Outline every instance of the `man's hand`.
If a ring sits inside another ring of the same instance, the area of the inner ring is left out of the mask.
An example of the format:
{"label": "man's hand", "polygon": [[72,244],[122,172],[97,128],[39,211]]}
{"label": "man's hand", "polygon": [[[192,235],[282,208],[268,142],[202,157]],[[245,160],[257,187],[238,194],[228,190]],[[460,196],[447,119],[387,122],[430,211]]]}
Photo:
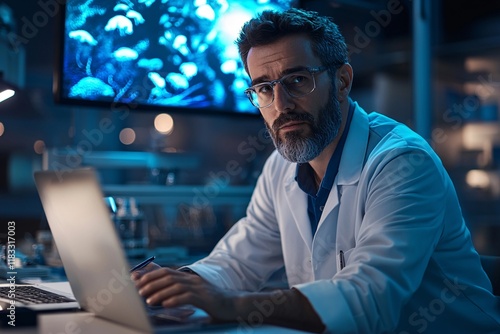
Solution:
{"label": "man's hand", "polygon": [[131,279],[134,281],[136,281],[145,274],[152,271],[157,270],[161,268],[162,267],[153,262],[142,268],[137,270],[136,270],[131,273]]}
{"label": "man's hand", "polygon": [[167,268],[161,268],[137,276],[135,283],[140,295],[144,297],[149,305],[161,305],[165,307],[176,307],[189,304],[204,310],[217,322],[248,322],[250,327],[256,314],[260,317],[263,323],[278,325],[316,332],[322,332],[324,327],[320,319],[308,301],[301,293],[294,289],[252,293],[246,292],[238,292],[219,288],[207,282],[200,276]]}
{"label": "man's hand", "polygon": [[234,321],[238,314],[235,308],[234,302],[237,298],[239,293],[218,288],[207,282],[200,276],[167,268],[161,268],[139,275],[133,276],[135,283],[140,295],[144,297],[149,305],[161,305],[165,307],[175,307],[188,304],[195,306],[207,312],[214,320],[221,321]]}

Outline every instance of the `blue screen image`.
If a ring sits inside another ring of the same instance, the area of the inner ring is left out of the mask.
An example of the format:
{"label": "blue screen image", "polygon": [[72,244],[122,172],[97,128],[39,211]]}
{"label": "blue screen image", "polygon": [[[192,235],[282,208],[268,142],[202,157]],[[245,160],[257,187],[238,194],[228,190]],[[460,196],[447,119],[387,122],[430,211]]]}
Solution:
{"label": "blue screen image", "polygon": [[58,80],[59,97],[66,102],[88,101],[129,104],[142,108],[167,107],[183,111],[220,112],[250,114],[259,114],[258,110],[250,104],[243,92],[248,86],[250,81],[239,58],[235,41],[244,22],[266,9],[282,10],[294,6],[295,0],[114,0],[67,0],[64,21],[63,51]]}

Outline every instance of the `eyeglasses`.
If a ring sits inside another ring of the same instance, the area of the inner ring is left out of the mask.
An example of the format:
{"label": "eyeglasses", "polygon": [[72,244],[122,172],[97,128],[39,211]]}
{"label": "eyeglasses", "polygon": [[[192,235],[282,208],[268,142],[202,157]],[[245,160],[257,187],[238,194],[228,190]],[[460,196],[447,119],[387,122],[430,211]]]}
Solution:
{"label": "eyeglasses", "polygon": [[283,76],[282,78],[268,82],[259,83],[246,89],[244,92],[253,105],[258,108],[265,108],[271,105],[274,101],[275,96],[274,89],[277,83],[280,83],[288,94],[292,97],[297,98],[305,96],[311,93],[315,90],[316,86],[314,74],[325,71],[328,67],[324,66],[317,67],[308,67]]}

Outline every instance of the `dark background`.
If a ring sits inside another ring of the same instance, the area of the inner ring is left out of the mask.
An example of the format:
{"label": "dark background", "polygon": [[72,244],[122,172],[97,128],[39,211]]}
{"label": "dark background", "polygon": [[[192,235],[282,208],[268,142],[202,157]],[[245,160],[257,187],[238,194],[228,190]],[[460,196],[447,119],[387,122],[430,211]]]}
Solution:
{"label": "dark background", "polygon": [[[38,140],[43,141],[45,148],[73,147],[85,139],[81,130],[97,128],[103,118],[110,118],[115,129],[92,149],[99,151],[127,151],[156,152],[160,149],[170,149],[195,155],[200,163],[199,168],[177,171],[178,185],[204,186],[214,180],[209,176],[226,170],[228,161],[236,161],[243,171],[229,180],[232,186],[252,186],[266,158],[273,149],[272,144],[260,142],[251,160],[237,148],[252,137],[256,137],[264,127],[260,117],[234,117],[214,115],[171,113],[175,123],[174,131],[168,136],[158,136],[153,129],[153,120],[157,113],[151,110],[141,110],[130,113],[124,120],[108,108],[60,105],[53,101],[52,87],[59,34],[56,17],[51,15],[45,24],[41,25],[13,56],[0,59],[0,70],[4,72],[4,77],[20,87],[21,91],[13,98],[0,104],[0,121],[5,129],[0,138],[0,227],[12,220],[16,221],[18,237],[28,231],[33,234],[44,226],[44,216],[32,180],[32,171],[42,167],[42,154],[35,152],[34,144]],[[498,102],[500,83],[500,1],[439,0],[431,2],[432,30],[432,77],[433,110],[429,110],[432,121],[431,128],[446,132],[446,140],[431,140],[453,179],[464,209],[464,214],[474,235],[476,246],[483,253],[500,255],[498,244],[500,220],[499,207],[500,189],[499,165]],[[369,112],[373,110],[386,114],[413,127],[415,118],[413,111],[412,53],[414,46],[412,23],[413,0],[340,1],[302,0],[300,6],[331,15],[340,26],[348,44],[359,47],[350,55],[354,70],[354,82],[352,96]],[[19,34],[26,21],[31,21],[44,10],[42,5],[57,1],[25,1],[9,0],[0,2],[11,8]],[[148,171],[126,172],[118,170],[106,171],[105,180],[110,183],[149,182]],[[487,133],[485,141],[491,144],[491,149],[465,147],[463,135],[472,123],[480,133]],[[452,106],[468,101],[468,97],[480,100],[481,106],[476,113],[456,114]],[[472,186],[465,181],[470,170],[480,170],[490,175],[489,184]],[[132,145],[122,145],[118,138],[119,129],[133,127],[138,137]],[[390,7],[401,9],[382,24],[376,19]],[[481,113],[491,105],[496,107],[496,116],[484,119]],[[477,96],[467,87],[483,84],[482,90],[490,93]],[[216,223],[227,227],[228,222],[218,214],[228,211],[216,210]],[[3,27],[1,53],[10,52]],[[379,30],[368,30],[378,26]]]}

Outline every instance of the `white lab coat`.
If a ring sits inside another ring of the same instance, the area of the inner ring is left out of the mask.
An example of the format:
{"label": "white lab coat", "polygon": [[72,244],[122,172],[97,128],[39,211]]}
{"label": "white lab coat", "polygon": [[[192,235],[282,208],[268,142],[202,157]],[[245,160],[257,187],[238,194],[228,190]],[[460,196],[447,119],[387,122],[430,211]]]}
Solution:
{"label": "white lab coat", "polygon": [[[491,284],[481,267],[478,255],[472,245],[470,234],[464,223],[454,188],[440,160],[425,141],[405,126],[377,113],[366,114],[356,103],[354,113],[335,182],[324,209],[314,239],[307,212],[307,196],[295,182],[296,164],[288,162],[275,152],[269,158],[258,181],[245,217],[238,222],[217,245],[208,257],[189,267],[212,283],[225,288],[256,291],[280,267],[285,267],[289,286],[294,287],[307,297],[327,328],[326,332],[337,333],[500,333],[500,302],[491,292]],[[344,252],[345,268],[340,269],[340,251]]]}

